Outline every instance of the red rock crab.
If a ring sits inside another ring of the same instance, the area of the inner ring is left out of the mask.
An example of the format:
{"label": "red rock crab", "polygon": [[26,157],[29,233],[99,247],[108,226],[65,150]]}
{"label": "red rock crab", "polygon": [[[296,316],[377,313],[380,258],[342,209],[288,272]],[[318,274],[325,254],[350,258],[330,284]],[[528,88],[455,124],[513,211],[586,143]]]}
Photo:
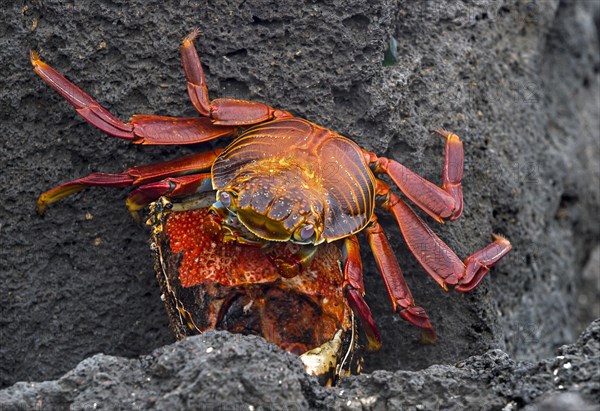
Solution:
{"label": "red rock crab", "polygon": [[[135,219],[142,209],[154,201],[152,210],[161,209],[153,218],[155,247],[167,241],[163,227],[163,211],[179,202],[180,211],[203,210],[201,221],[211,220],[210,227],[200,233],[218,233],[217,249],[223,251],[231,244],[243,247],[246,261],[251,249],[268,262],[281,282],[290,284],[304,275],[315,263],[320,267],[310,272],[325,276],[326,271],[337,270],[339,290],[349,310],[339,315],[335,326],[308,345],[273,333],[261,333],[287,350],[299,352],[314,349],[333,339],[336,330],[352,330],[353,316],[360,320],[370,351],[379,348],[381,341],[365,299],[357,234],[364,233],[374,255],[394,310],[404,319],[421,329],[423,339],[432,343],[436,336],[425,310],[415,303],[393,251],[375,213],[375,208],[393,214],[409,248],[428,274],[445,290],[469,291],[477,286],[492,266],[511,250],[509,240],[493,234],[493,242],[462,261],[378,175],[387,174],[406,198],[438,222],[458,219],[463,209],[461,182],[464,158],[462,142],[456,134],[440,129],[434,131],[445,139],[445,157],[440,188],[396,161],[366,151],[351,140],[323,127],[262,103],[224,98],[210,100],[203,70],[194,42],[199,32],[194,31],[184,39],[180,48],[189,96],[200,116],[185,118],[135,114],[127,124],[113,116],[97,102],[31,52],[31,61],[36,73],[70,103],[83,118],[106,133],[139,144],[171,145],[200,143],[219,138],[232,139],[227,147],[157,164],[134,167],[117,174],[97,173],[63,184],[42,194],[35,209],[41,215],[51,203],[90,186],[134,187],[125,204]],[[250,325],[239,319],[222,328],[249,333]],[[327,261],[325,247],[334,243],[339,251],[336,264]],[[202,278],[207,285],[231,286],[229,278]],[[181,275],[180,265],[158,264],[159,276],[170,270]],[[216,197],[209,207],[193,199],[213,191]],[[198,332],[216,326],[217,317],[208,315],[203,327],[194,326]],[[307,288],[303,287],[292,289],[294,304],[299,304],[298,294]],[[323,293],[315,292],[319,309],[325,307]],[[242,299],[236,316],[252,301]],[[184,317],[186,308],[173,303],[173,307]],[[281,252],[281,244],[293,245],[293,251]],[[254,282],[242,281],[246,295]],[[172,242],[167,246],[172,254],[178,254]],[[308,332],[313,323],[300,327],[301,332]],[[285,327],[282,319],[268,324]],[[185,288],[185,282],[179,277],[180,285]],[[172,284],[163,284],[163,291]],[[214,297],[215,291],[205,294]]]}

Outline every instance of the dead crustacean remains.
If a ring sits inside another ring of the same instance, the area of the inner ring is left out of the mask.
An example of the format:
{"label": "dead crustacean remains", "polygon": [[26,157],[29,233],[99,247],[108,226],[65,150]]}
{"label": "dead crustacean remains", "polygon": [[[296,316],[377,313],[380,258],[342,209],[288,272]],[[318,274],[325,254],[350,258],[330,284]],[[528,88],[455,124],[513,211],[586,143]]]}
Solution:
{"label": "dead crustacean remains", "polygon": [[[94,173],[42,193],[35,208],[41,215],[49,204],[89,186],[134,187],[125,204],[134,217],[152,201],[153,243],[157,252],[157,269],[175,333],[180,338],[194,331],[216,328],[260,335],[290,351],[319,353],[324,364],[332,361],[340,368],[341,351],[345,359],[355,350],[354,317],[360,321],[369,351],[379,349],[381,340],[365,300],[357,233],[365,233],[384,281],[394,310],[403,318],[420,329],[424,341],[434,342],[436,335],[424,309],[416,305],[389,242],[374,212],[376,208],[392,213],[409,248],[428,274],[445,290],[469,291],[478,285],[491,267],[512,249],[508,239],[493,234],[493,242],[462,261],[377,174],[387,174],[407,198],[438,222],[458,219],[463,208],[461,183],[464,157],[462,143],[457,135],[441,129],[435,131],[444,138],[446,147],[441,189],[397,162],[366,151],[351,140],[318,125],[261,103],[224,98],[210,101],[202,66],[193,42],[198,33],[194,31],[184,39],[180,49],[190,98],[200,117],[181,118],[149,115],[134,115],[129,123],[121,122],[80,89],[31,53],[33,69],[90,123],[109,134],[139,144],[195,144],[223,137],[234,139],[226,148],[201,153],[158,164],[138,166],[118,174]],[[186,231],[195,224],[203,226],[196,232],[221,254],[219,258],[200,248],[194,260],[186,260],[186,253],[199,248],[184,240]],[[216,258],[220,272],[197,263],[203,258]],[[309,286],[314,279],[321,287],[337,286],[337,293]],[[200,286],[204,288],[183,298],[185,288]],[[231,272],[222,264],[231,253],[237,257],[229,261]],[[334,317],[329,326],[320,326]],[[213,198],[207,206],[207,193]],[[331,304],[342,306],[332,311]]]}

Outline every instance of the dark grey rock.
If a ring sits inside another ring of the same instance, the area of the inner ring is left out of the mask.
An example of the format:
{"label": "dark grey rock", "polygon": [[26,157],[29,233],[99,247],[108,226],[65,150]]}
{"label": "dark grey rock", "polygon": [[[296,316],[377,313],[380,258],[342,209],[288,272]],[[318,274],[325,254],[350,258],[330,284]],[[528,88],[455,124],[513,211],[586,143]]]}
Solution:
{"label": "dark grey rock", "polygon": [[[433,364],[441,374],[450,363],[499,348],[517,360],[533,360],[550,356],[558,346],[575,340],[580,287],[587,287],[580,276],[598,242],[599,228],[596,215],[600,201],[599,71],[598,40],[600,12],[597,2],[466,1],[462,2],[360,1],[320,3],[251,1],[217,1],[202,5],[184,1],[174,6],[155,1],[9,3],[3,7],[0,34],[0,112],[4,142],[0,147],[0,181],[4,200],[0,205],[0,269],[4,275],[0,285],[0,384],[57,378],[85,358],[97,353],[134,358],[173,341],[154,278],[146,232],[131,221],[122,204],[125,194],[117,190],[89,190],[52,206],[43,220],[34,215],[33,206],[39,194],[57,184],[96,171],[117,172],[133,165],[162,161],[208,147],[138,147],[107,137],[84,121],[31,71],[27,52],[34,47],[42,57],[123,119],[134,113],[195,115],[187,97],[177,49],[180,39],[196,25],[203,29],[197,45],[206,68],[211,96],[245,98],[266,102],[334,129],[369,149],[396,159],[437,183],[443,158],[442,142],[427,131],[440,125],[455,131],[465,140],[465,211],[461,220],[442,226],[426,221],[463,258],[487,243],[491,232],[505,234],[515,247],[473,293],[443,293],[414,261],[391,218],[382,217],[417,302],[427,309],[440,337],[437,346],[420,346],[416,331],[391,312],[385,291],[368,251],[364,245],[367,298],[383,337],[384,349],[367,357],[368,375],[346,382],[353,385],[374,381],[384,390],[406,390],[379,381],[389,372],[374,370],[418,370]],[[382,61],[390,35],[398,41],[398,64],[384,67]],[[478,396],[476,391],[456,387],[463,396]],[[391,395],[390,406],[403,403]]]}
{"label": "dark grey rock", "polygon": [[578,297],[578,313],[579,329],[584,329],[589,322],[596,318],[600,318],[600,245],[593,250],[579,280],[578,288],[580,291]]}
{"label": "dark grey rock", "polygon": [[39,409],[108,410],[181,410],[186,409],[209,410],[217,409],[252,410],[266,409],[289,410],[319,409],[372,410],[400,409],[405,410],[518,410],[598,410],[600,402],[600,319],[590,325],[574,345],[561,347],[558,356],[534,363],[513,361],[505,352],[492,350],[454,365],[435,365],[419,371],[376,371],[371,374],[344,378],[339,387],[322,388],[314,378],[305,374],[299,359],[258,338],[211,331],[156,350],[151,354],[135,360],[98,354],[81,362],[77,367],[56,381],[36,383],[20,382],[0,392],[0,407],[17,410]]}
{"label": "dark grey rock", "polygon": [[344,392],[343,399],[347,399],[347,409],[358,409],[368,401],[368,409],[430,410],[436,409],[453,410],[475,409],[482,410],[517,410],[529,405],[531,409],[545,410],[550,406],[560,404],[563,410],[596,409],[600,401],[600,321],[596,321],[585,331],[574,345],[561,347],[556,357],[536,362],[521,362],[511,359],[509,355],[499,350],[491,350],[480,356],[471,357],[454,365],[436,365],[420,371],[380,371],[350,379],[344,379],[337,389]]}
{"label": "dark grey rock", "polygon": [[151,409],[164,410],[187,409],[242,409],[242,405],[288,404],[293,405],[298,409],[306,409],[309,405],[302,393],[303,387],[311,384],[298,358],[285,352],[257,337],[247,337],[211,331],[202,336],[191,337],[179,343],[160,348],[149,355],[136,360],[98,354],[83,361],[74,369],[58,380],[50,383],[18,383],[1,393],[0,405],[13,409],[30,409],[37,406],[41,409],[73,409],[140,410]]}
{"label": "dark grey rock", "polygon": [[584,400],[580,394],[576,392],[562,392],[564,393],[553,394],[548,396],[543,400],[536,404],[531,405],[524,408],[527,411],[595,411],[600,409],[598,404],[594,405]]}

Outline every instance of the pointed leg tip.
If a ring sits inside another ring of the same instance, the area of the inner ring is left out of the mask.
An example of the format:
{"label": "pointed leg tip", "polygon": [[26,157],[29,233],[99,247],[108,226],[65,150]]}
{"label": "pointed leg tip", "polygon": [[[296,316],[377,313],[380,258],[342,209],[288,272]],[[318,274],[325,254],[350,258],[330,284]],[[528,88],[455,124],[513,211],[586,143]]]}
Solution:
{"label": "pointed leg tip", "polygon": [[496,242],[500,243],[509,247],[513,247],[512,246],[509,240],[505,237],[499,234],[493,233],[492,234],[492,239]]}
{"label": "pointed leg tip", "polygon": [[438,128],[431,130],[431,131],[441,136],[447,140],[447,142],[459,144],[462,144],[459,137],[454,133],[443,128]]}
{"label": "pointed leg tip", "polygon": [[366,350],[369,352],[374,352],[380,350],[382,346],[382,345],[379,335],[375,338],[368,336],[368,338]]}
{"label": "pointed leg tip", "polygon": [[421,343],[429,345],[434,345],[437,341],[437,336],[434,330],[432,329],[422,329],[421,332],[420,339]]}
{"label": "pointed leg tip", "polygon": [[439,128],[432,129],[431,131],[445,138],[448,138],[451,134],[451,133],[443,128],[439,127]]}
{"label": "pointed leg tip", "polygon": [[40,65],[42,62],[39,55],[34,49],[30,50],[30,61],[32,65],[34,68]]}
{"label": "pointed leg tip", "polygon": [[188,46],[192,44],[199,35],[201,30],[197,27],[196,27],[192,29],[192,30],[189,34],[185,36],[182,42],[182,45],[187,47]]}
{"label": "pointed leg tip", "polygon": [[428,316],[423,308],[418,306],[414,306],[406,309],[400,312],[400,315],[412,324],[420,329],[420,339],[422,343],[427,344],[433,344],[437,341],[437,337],[432,325],[431,324]]}
{"label": "pointed leg tip", "polygon": [[435,336],[435,333],[431,324],[428,316],[426,312],[422,307],[418,306],[411,306],[401,310],[399,313],[402,318],[403,318],[413,325],[419,328],[424,333]]}
{"label": "pointed leg tip", "polygon": [[45,203],[40,202],[38,201],[35,206],[35,211],[38,216],[43,217],[48,207],[49,206]]}
{"label": "pointed leg tip", "polygon": [[32,65],[35,72],[39,74],[41,73],[39,72],[45,70],[49,69],[49,67],[46,63],[42,61],[37,51],[33,50],[30,50],[30,61]]}

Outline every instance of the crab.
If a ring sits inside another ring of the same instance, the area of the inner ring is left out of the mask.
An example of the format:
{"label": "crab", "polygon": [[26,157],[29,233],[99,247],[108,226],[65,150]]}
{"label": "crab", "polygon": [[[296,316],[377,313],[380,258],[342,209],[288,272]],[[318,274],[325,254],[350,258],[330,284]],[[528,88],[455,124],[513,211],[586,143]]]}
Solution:
{"label": "crab", "polygon": [[[180,49],[189,97],[199,116],[184,118],[142,114],[133,116],[127,124],[113,116],[96,101],[41,60],[37,52],[31,51],[31,62],[37,74],[68,101],[88,122],[110,135],[138,144],[158,145],[195,144],[225,137],[232,140],[225,148],[191,155],[162,163],[134,167],[117,174],[97,173],[60,185],[42,194],[36,204],[36,211],[42,215],[49,204],[90,186],[133,187],[125,203],[129,211],[138,220],[141,209],[160,198],[183,199],[214,190],[214,201],[209,212],[215,216],[224,243],[231,243],[264,250],[263,258],[268,259],[282,279],[296,279],[307,271],[321,247],[333,243],[340,247],[341,291],[354,316],[360,321],[368,350],[377,350],[381,345],[381,339],[365,299],[358,234],[365,234],[386,287],[393,310],[421,331],[422,341],[433,343],[437,337],[426,311],[415,303],[393,250],[375,212],[376,208],[392,214],[408,247],[423,268],[444,290],[469,291],[476,287],[493,266],[512,249],[510,242],[500,235],[492,234],[492,242],[462,261],[380,176],[388,176],[404,197],[439,223],[458,219],[463,209],[461,181],[464,161],[463,144],[456,134],[440,128],[433,130],[445,140],[445,156],[441,187],[430,182],[396,161],[365,150],[351,140],[319,125],[263,103],[225,98],[210,100],[201,62],[194,44],[199,31],[195,30],[183,39]],[[277,243],[294,244],[295,252],[280,254],[267,252]],[[186,207],[195,207],[191,200]]]}

